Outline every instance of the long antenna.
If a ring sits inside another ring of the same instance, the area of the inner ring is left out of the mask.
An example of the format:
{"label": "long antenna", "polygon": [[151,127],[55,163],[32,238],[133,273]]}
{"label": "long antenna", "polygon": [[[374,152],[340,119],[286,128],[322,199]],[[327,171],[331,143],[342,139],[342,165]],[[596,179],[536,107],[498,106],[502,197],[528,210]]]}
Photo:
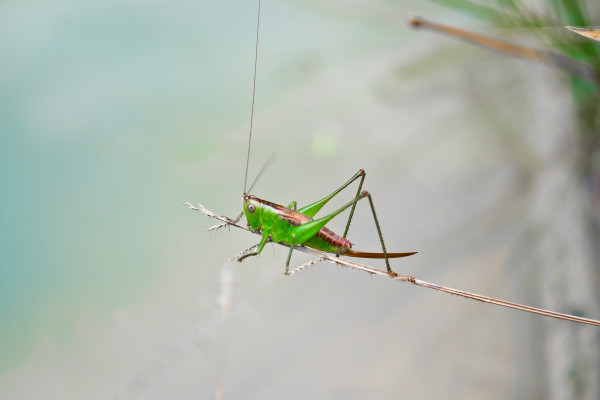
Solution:
{"label": "long antenna", "polygon": [[251,117],[250,124],[249,137],[247,153],[247,159],[245,175],[244,184],[244,193],[246,193],[247,178],[248,174],[250,152],[252,137],[253,119],[255,99],[256,80],[257,70],[258,49],[259,37],[260,15],[261,4],[261,0],[258,0],[258,6],[257,25],[256,34],[255,57],[254,70],[253,89],[252,98]]}
{"label": "long antenna", "polygon": [[252,189],[258,180],[266,169],[271,163],[275,158],[275,156],[274,154],[269,157],[269,158],[262,167],[248,190],[248,194],[252,193]]}

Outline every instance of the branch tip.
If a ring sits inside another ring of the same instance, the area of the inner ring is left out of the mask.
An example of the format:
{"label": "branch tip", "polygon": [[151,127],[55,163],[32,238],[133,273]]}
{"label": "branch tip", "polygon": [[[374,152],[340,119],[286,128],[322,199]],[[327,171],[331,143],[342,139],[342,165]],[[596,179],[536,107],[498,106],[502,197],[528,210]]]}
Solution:
{"label": "branch tip", "polygon": [[[319,257],[304,264],[290,272],[290,275],[316,263],[326,260],[338,265],[360,270],[370,274],[374,274],[396,280],[397,281],[410,283],[419,286],[487,303],[554,318],[591,325],[600,326],[600,321],[552,311],[528,306],[480,295],[443,286],[416,279],[412,276],[400,275],[393,276],[384,271],[370,266],[339,258],[334,255],[307,247],[301,246],[294,246],[294,249],[300,251]],[[218,216],[201,205],[195,207],[190,204],[189,207],[194,210],[203,212],[208,217],[224,222],[223,226],[233,226],[257,234],[246,227],[239,225],[236,221],[224,216]],[[229,259],[235,259],[254,247],[254,246]],[[276,243],[285,247],[290,247],[281,243]]]}

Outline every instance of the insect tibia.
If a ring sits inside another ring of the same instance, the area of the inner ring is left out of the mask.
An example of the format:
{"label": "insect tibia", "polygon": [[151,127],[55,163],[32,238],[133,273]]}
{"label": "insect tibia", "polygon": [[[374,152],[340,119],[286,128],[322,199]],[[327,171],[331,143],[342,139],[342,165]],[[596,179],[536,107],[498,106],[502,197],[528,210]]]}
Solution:
{"label": "insect tibia", "polygon": [[233,261],[238,259],[245,254],[257,248],[258,246],[258,244],[256,244],[244,250],[229,258],[227,261]]}

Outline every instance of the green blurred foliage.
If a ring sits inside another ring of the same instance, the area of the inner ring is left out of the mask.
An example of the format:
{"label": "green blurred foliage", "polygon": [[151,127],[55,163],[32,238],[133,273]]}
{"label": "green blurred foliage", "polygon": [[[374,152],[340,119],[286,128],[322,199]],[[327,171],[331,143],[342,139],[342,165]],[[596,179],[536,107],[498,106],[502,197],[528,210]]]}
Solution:
{"label": "green blurred foliage", "polygon": [[[535,11],[521,1],[507,0],[496,0],[494,6],[492,2],[479,3],[465,0],[431,0],[434,2],[487,22],[498,28],[528,28],[530,32],[543,42],[551,46],[554,50],[586,63],[600,70],[600,43],[580,37],[563,28],[567,25],[581,27],[587,27],[592,23],[586,2],[578,0],[556,0],[548,1],[545,9]],[[597,85],[586,82],[576,77],[572,77],[569,83],[578,116],[581,152],[580,156],[581,168],[584,175],[592,174],[594,156],[598,151],[600,143],[600,123],[597,117],[600,99]]]}

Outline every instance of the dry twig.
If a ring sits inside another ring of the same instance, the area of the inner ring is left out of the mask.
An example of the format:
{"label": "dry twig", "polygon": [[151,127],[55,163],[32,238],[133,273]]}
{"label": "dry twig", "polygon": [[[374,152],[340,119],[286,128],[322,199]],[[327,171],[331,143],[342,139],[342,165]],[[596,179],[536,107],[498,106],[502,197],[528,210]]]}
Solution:
{"label": "dry twig", "polygon": [[[600,321],[528,306],[476,294],[446,287],[420,280],[410,276],[401,275],[393,276],[389,275],[386,271],[381,270],[362,264],[336,257],[334,254],[325,253],[314,249],[302,246],[295,246],[293,249],[317,256],[317,258],[304,264],[291,272],[296,272],[309,266],[325,260],[339,265],[348,267],[384,277],[398,281],[407,282],[416,285],[459,296],[466,298],[541,315],[564,320],[598,326],[600,326]],[[224,227],[231,226],[251,232],[247,227],[241,225],[236,221],[224,216],[220,216],[208,210],[203,205],[193,206],[191,203],[187,202],[183,204],[196,211],[200,211],[209,217],[221,221],[222,223],[207,229],[212,230]],[[236,255],[232,259],[239,257],[254,247],[254,246]],[[283,246],[288,247],[287,245],[280,243],[276,243]]]}
{"label": "dry twig", "polygon": [[[413,28],[422,29],[427,29],[452,37],[466,41],[498,53],[529,61],[543,64],[560,69],[591,83],[597,85],[599,72],[592,66],[580,61],[552,51],[537,49],[512,43],[451,26],[445,25],[430,21],[418,16],[414,16],[409,19],[409,23]],[[566,27],[573,31],[583,35],[582,31],[576,28]]]}

